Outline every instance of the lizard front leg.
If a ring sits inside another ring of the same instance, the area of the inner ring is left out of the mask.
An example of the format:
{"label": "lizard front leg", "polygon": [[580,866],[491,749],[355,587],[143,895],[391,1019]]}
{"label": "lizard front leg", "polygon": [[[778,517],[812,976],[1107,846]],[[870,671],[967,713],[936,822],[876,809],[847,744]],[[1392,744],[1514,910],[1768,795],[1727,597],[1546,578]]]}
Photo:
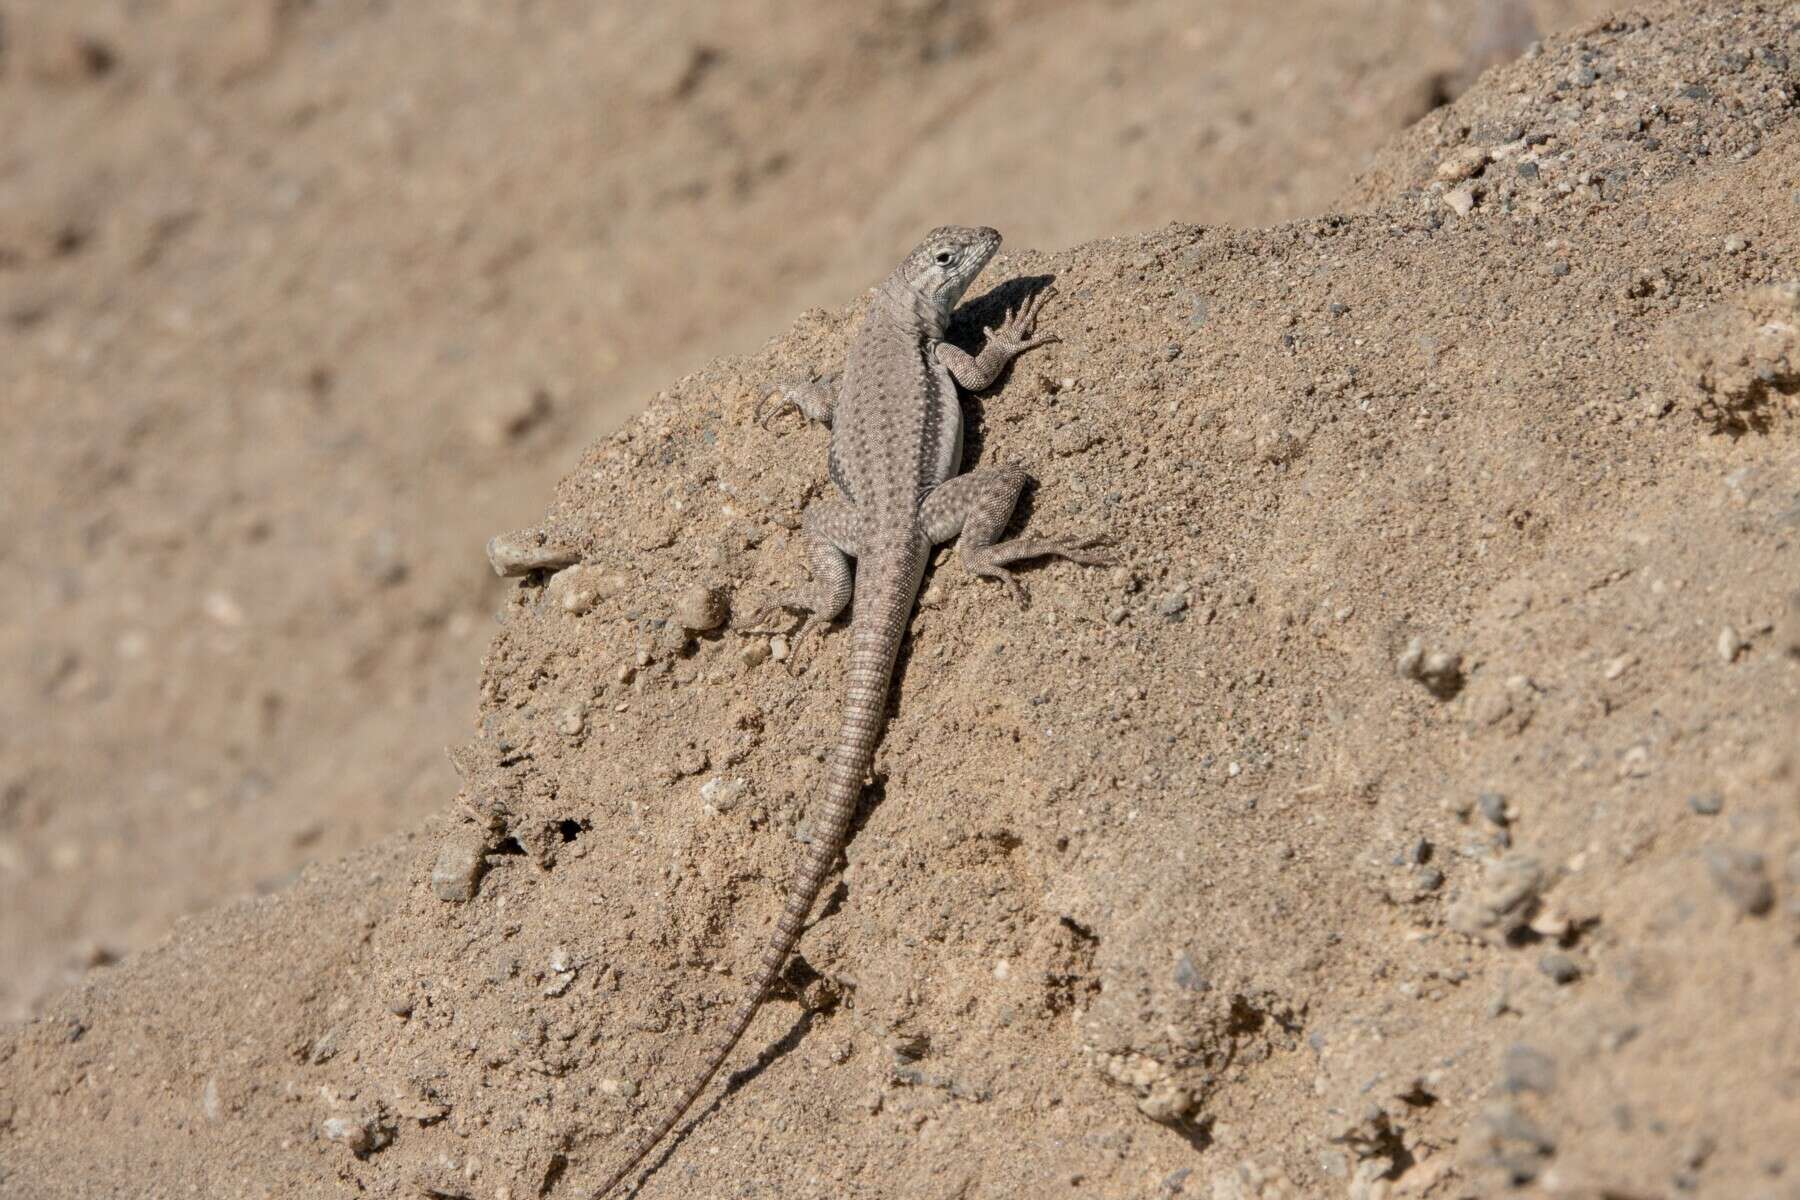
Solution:
{"label": "lizard front leg", "polygon": [[794,609],[807,613],[800,626],[789,637],[796,648],[804,634],[817,624],[835,621],[848,607],[853,591],[853,574],[849,558],[860,555],[863,540],[861,516],[854,507],[841,501],[831,501],[808,508],[802,521],[812,582],[808,587],[781,594],[759,612],[753,624],[758,625],[777,609]]}
{"label": "lizard front leg", "polygon": [[1030,349],[1061,340],[1053,333],[1032,334],[1036,319],[1051,290],[1046,287],[1028,298],[1017,311],[1009,309],[999,329],[983,328],[986,339],[980,351],[974,356],[948,343],[938,342],[937,358],[965,391],[976,392],[988,387],[1014,358]]}
{"label": "lizard front leg", "polygon": [[765,395],[758,405],[755,415],[756,422],[766,428],[769,420],[791,407],[799,410],[806,419],[831,426],[838,398],[839,375],[831,374],[811,381],[782,383]]}
{"label": "lizard front leg", "polygon": [[1090,565],[1102,565],[1114,561],[1112,556],[1091,549],[1104,540],[1096,537],[1069,541],[1022,537],[999,541],[1028,476],[1019,468],[1009,465],[972,470],[949,480],[928,494],[919,512],[929,539],[934,545],[956,538],[959,557],[970,574],[998,579],[1007,585],[1021,604],[1026,603],[1025,589],[1005,565],[1025,558],[1055,556]]}

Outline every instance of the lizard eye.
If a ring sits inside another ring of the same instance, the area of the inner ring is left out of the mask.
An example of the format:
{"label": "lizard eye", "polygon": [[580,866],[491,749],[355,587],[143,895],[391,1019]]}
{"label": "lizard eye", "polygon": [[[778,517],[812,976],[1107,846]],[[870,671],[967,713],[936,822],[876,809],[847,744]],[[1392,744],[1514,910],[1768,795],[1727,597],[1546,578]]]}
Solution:
{"label": "lizard eye", "polygon": [[949,265],[952,261],[954,256],[951,251],[945,250],[937,253],[934,260],[941,265]]}

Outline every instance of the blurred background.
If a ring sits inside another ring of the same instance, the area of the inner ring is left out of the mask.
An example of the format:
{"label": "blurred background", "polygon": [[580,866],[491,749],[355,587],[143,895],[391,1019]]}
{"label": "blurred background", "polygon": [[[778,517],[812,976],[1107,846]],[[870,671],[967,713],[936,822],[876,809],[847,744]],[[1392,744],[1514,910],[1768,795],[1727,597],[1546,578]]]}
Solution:
{"label": "blurred background", "polygon": [[442,748],[464,738],[500,587],[482,557],[488,535],[532,522],[584,445],[627,419],[664,381],[783,330],[804,307],[851,305],[927,227],[953,220],[997,225],[1014,245],[1053,248],[1178,221],[1259,225],[1320,212],[1382,141],[1458,91],[1482,65],[1605,9],[1593,0],[1038,1],[598,4],[585,0],[0,0],[0,964],[0,1019],[23,1017],[81,972],[158,938],[184,913],[287,881],[306,860],[335,856],[419,819],[457,789]]}

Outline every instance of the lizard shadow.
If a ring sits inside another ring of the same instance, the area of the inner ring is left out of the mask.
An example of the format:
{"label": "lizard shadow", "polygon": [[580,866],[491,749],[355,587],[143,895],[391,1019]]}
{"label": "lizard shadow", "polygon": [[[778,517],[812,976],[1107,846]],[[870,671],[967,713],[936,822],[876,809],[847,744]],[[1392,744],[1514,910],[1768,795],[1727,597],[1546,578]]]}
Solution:
{"label": "lizard shadow", "polygon": [[[953,317],[949,332],[952,341],[973,353],[980,351],[984,327],[1000,325],[1009,310],[1015,310],[1026,301],[1054,284],[1056,276],[1044,274],[1018,277],[1006,281],[961,307]],[[984,456],[988,412],[986,400],[1002,391],[1025,356],[1009,362],[992,384],[979,393],[963,392],[964,442],[961,471],[967,471],[981,464]],[[1007,528],[1015,532],[1029,521],[1036,481],[1030,480],[1019,497]],[[1053,331],[1055,314],[1040,314],[1040,324]]]}
{"label": "lizard shadow", "polygon": [[728,1076],[724,1087],[706,1108],[686,1121],[668,1140],[655,1160],[639,1173],[638,1182],[625,1196],[636,1197],[649,1179],[656,1176],[692,1132],[721,1108],[726,1100],[751,1082],[766,1069],[799,1047],[818,1015],[815,1010],[807,1009],[781,1039],[761,1052],[755,1061]]}
{"label": "lizard shadow", "polygon": [[[755,1061],[730,1074],[720,1092],[704,1110],[690,1118],[668,1141],[652,1164],[640,1173],[638,1185],[625,1195],[634,1198],[644,1182],[656,1175],[684,1142],[689,1133],[718,1111],[727,1099],[746,1086],[764,1071],[802,1044],[822,1010],[805,1007],[802,1000],[802,1011],[798,1019],[780,1039],[760,1052]],[[878,775],[866,789],[852,820],[852,826],[847,846],[885,796],[885,778]],[[839,879],[818,916],[807,924],[808,929],[827,919],[842,908],[848,897],[849,887]],[[796,953],[793,962],[804,967],[804,959]]]}

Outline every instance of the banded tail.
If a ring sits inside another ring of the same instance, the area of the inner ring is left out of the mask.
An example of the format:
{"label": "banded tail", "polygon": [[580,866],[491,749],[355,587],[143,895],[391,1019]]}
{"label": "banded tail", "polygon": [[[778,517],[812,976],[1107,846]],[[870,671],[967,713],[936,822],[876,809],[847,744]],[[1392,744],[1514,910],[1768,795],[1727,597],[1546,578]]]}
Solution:
{"label": "banded tail", "polygon": [[849,827],[881,733],[893,668],[922,576],[926,551],[922,539],[918,549],[868,561],[858,573],[846,702],[838,736],[827,770],[826,802],[797,876],[790,885],[783,913],[766,947],[753,986],[735,1010],[725,1034],[704,1068],[655,1128],[642,1138],[594,1195],[599,1200],[611,1193],[674,1128],[716,1075],[749,1026],[782,971],[825,880],[846,843]]}

